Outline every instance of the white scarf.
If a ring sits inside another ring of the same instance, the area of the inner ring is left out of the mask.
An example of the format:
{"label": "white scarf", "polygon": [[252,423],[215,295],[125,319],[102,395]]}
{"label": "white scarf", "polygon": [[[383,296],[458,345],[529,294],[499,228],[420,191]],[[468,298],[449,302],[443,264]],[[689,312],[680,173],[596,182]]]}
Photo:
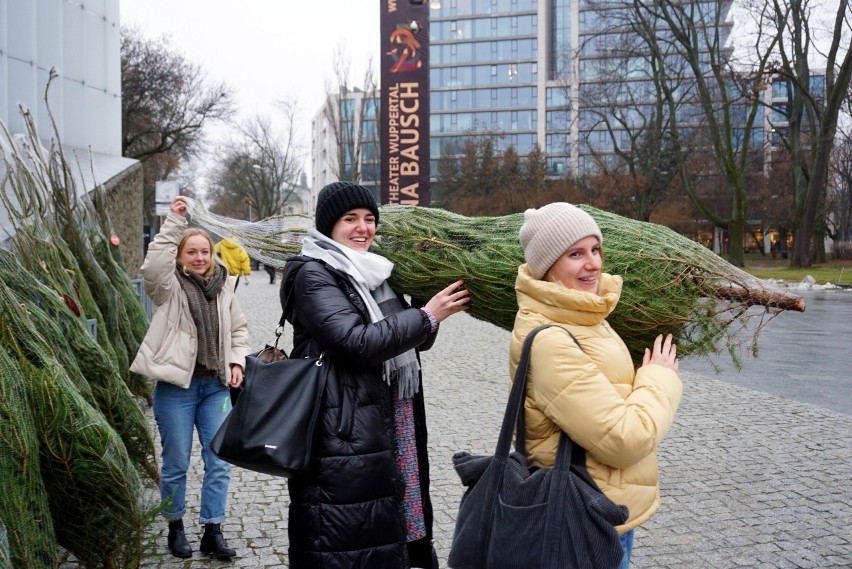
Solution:
{"label": "white scarf", "polygon": [[[356,251],[341,244],[312,229],[303,240],[301,254],[322,261],[349,276],[368,310],[371,322],[375,323],[403,309],[402,304],[387,282],[394,268],[393,263],[384,257],[368,251]],[[411,349],[384,362],[384,378],[390,384],[396,378],[399,382],[399,393],[401,399],[410,399],[419,389],[420,367],[415,350]]]}

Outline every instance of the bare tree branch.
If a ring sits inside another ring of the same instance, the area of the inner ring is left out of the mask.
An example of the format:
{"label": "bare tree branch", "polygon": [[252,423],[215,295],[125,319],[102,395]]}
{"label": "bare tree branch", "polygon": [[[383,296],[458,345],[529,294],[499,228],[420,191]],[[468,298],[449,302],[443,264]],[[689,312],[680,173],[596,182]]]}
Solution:
{"label": "bare tree branch", "polygon": [[216,154],[216,163],[210,177],[209,197],[216,200],[213,209],[220,213],[243,216],[253,219],[263,219],[283,212],[285,206],[298,200],[297,187],[304,160],[304,150],[298,135],[297,108],[293,102],[283,102],[281,106],[283,113],[283,127],[276,129],[268,118],[256,116],[245,121],[238,128],[238,136],[219,148]]}
{"label": "bare tree branch", "polygon": [[235,111],[233,91],[223,83],[209,81],[200,67],[190,62],[173,50],[167,38],[152,40],[144,38],[136,28],[121,28],[122,138],[122,155],[142,161],[145,171],[145,215],[151,215],[153,208],[153,186],[155,181],[163,179],[184,160],[197,156],[204,148],[204,127],[212,122],[229,120]]}

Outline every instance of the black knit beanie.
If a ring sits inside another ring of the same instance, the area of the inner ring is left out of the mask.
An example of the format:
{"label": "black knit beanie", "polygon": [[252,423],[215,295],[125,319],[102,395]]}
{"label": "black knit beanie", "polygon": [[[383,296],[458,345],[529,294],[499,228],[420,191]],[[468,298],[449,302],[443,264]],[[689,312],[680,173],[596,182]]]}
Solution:
{"label": "black knit beanie", "polygon": [[322,234],[329,237],[336,222],[347,212],[353,209],[360,208],[369,209],[375,217],[377,225],[379,221],[379,213],[377,203],[371,192],[362,186],[351,182],[340,181],[327,184],[318,194],[315,216],[316,229]]}

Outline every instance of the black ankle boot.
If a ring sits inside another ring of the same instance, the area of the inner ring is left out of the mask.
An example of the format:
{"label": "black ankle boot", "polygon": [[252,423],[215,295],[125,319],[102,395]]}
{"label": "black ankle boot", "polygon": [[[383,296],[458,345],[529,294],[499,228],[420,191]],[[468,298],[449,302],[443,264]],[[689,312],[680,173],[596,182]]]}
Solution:
{"label": "black ankle boot", "polygon": [[192,555],[192,551],[186,538],[182,519],[169,521],[169,528],[167,540],[169,549],[172,555],[179,558],[190,558]]}
{"label": "black ankle boot", "polygon": [[228,560],[236,555],[235,549],[228,548],[223,535],[221,531],[220,524],[205,524],[205,528],[200,545],[200,550],[202,554],[215,556],[219,560]]}

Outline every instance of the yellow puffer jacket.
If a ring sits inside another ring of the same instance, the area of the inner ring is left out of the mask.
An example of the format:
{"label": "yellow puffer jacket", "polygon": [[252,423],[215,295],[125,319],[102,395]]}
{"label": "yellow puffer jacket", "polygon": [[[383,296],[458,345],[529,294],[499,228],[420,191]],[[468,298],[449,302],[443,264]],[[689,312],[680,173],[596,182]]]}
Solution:
{"label": "yellow puffer jacket", "polygon": [[251,271],[250,259],[247,253],[241,246],[227,238],[224,238],[214,245],[214,250],[228,270],[229,275],[235,276],[250,275]]}
{"label": "yellow puffer jacket", "polygon": [[519,308],[511,338],[510,369],[513,378],[524,340],[530,331],[541,325],[557,324],[573,333],[583,350],[563,331],[553,327],[538,334],[532,348],[525,404],[527,455],[531,463],[541,466],[553,466],[560,434],[563,429],[574,442],[586,449],[586,462],[589,473],[610,499],[629,508],[629,520],[617,529],[621,534],[633,529],[650,518],[659,509],[659,487],[656,448],[671,426],[682,395],[682,383],[674,371],[659,365],[647,365],[635,370],[625,344],[605,320],[617,305],[622,285],[621,277],[602,274],[598,295],[532,278],[525,264],[518,271],[516,291]]}

